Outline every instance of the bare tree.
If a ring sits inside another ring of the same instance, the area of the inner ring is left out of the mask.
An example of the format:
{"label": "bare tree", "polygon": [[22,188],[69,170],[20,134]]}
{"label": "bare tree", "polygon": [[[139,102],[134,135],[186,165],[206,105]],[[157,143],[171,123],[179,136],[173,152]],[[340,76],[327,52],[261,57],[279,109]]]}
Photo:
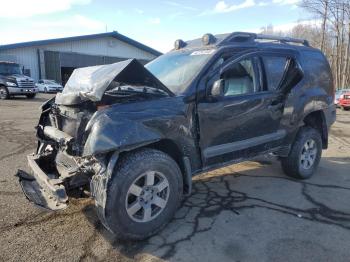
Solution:
{"label": "bare tree", "polygon": [[312,13],[317,17],[321,18],[322,22],[321,31],[321,38],[320,47],[321,51],[324,51],[325,47],[326,28],[329,10],[329,8],[330,0],[302,0],[300,6],[305,9]]}
{"label": "bare tree", "polygon": [[349,59],[350,51],[350,4],[349,0],[302,0],[300,6],[309,12],[315,17],[321,19],[321,26],[304,26],[298,25],[289,33],[295,36],[307,38],[313,46],[321,49],[326,55],[330,62],[334,77],[335,84],[337,88],[350,87],[350,63]]}

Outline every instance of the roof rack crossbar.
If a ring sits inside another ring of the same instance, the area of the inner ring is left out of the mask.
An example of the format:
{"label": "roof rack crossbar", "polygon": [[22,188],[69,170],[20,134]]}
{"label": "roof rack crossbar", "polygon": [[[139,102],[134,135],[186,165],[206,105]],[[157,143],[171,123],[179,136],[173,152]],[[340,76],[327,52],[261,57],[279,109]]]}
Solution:
{"label": "roof rack crossbar", "polygon": [[293,38],[289,37],[284,37],[271,35],[259,34],[243,32],[234,32],[225,39],[224,42],[228,41],[229,42],[233,41],[238,42],[252,42],[258,39],[265,40],[273,40],[278,41],[282,43],[296,43],[301,44],[305,46],[310,46],[308,41],[304,39]]}
{"label": "roof rack crossbar", "polygon": [[256,39],[275,40],[284,43],[298,43],[307,46],[309,46],[309,42],[307,40],[303,39],[294,38],[288,37],[284,37],[269,35],[261,34],[257,34],[255,39]]}

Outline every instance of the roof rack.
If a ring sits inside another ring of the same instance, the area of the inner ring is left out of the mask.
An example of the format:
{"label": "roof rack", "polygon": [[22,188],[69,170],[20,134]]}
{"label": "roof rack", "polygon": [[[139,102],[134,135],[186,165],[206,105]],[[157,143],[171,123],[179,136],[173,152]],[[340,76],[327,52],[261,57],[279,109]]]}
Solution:
{"label": "roof rack", "polygon": [[283,37],[271,35],[259,34],[243,32],[235,32],[231,34],[223,41],[223,43],[232,42],[253,42],[258,39],[263,40],[270,40],[277,41],[281,43],[296,43],[301,44],[305,46],[310,46],[308,41],[304,39],[293,38],[289,37]]}

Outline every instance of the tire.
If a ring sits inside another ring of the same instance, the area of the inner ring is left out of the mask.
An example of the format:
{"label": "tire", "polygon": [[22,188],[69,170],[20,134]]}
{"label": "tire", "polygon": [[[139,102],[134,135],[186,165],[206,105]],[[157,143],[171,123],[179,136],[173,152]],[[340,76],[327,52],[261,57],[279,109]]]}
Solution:
{"label": "tire", "polygon": [[[183,189],[183,184],[181,172],[176,162],[168,155],[160,151],[152,149],[145,149],[129,154],[121,159],[114,171],[111,181],[107,190],[107,195],[105,211],[105,222],[110,230],[115,234],[117,238],[139,240],[147,238],[160,231],[172,218],[178,207],[182,197]],[[149,174],[154,174],[154,185],[151,191],[154,189],[153,194],[148,190],[149,188],[145,185]],[[132,185],[136,185],[139,187],[135,196]],[[156,193],[157,189],[163,188],[166,183],[167,181],[169,186]],[[130,207],[138,206],[134,210]],[[150,211],[149,207],[151,207],[151,211],[147,213],[146,209]],[[157,201],[158,205],[152,204]],[[162,201],[158,200],[162,197]],[[146,213],[150,214],[150,218]],[[164,205],[164,208],[159,207]]]}
{"label": "tire", "polygon": [[0,86],[0,99],[5,100],[9,98],[9,94],[8,89],[4,86]]}
{"label": "tire", "polygon": [[[297,135],[287,158],[281,158],[281,162],[282,168],[285,174],[291,177],[299,179],[307,179],[311,177],[314,173],[318,166],[321,157],[322,151],[322,141],[320,133],[316,129],[309,127],[301,127]],[[309,148],[308,150],[305,148]]]}
{"label": "tire", "polygon": [[36,94],[28,94],[25,96],[29,99],[31,99],[35,98]]}

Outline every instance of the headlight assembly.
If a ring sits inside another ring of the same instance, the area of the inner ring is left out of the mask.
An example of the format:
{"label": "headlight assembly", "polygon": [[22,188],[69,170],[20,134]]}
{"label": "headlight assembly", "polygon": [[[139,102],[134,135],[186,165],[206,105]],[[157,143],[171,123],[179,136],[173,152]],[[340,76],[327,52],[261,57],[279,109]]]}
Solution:
{"label": "headlight assembly", "polygon": [[6,85],[9,86],[13,87],[17,86],[17,84],[13,82],[6,82]]}

